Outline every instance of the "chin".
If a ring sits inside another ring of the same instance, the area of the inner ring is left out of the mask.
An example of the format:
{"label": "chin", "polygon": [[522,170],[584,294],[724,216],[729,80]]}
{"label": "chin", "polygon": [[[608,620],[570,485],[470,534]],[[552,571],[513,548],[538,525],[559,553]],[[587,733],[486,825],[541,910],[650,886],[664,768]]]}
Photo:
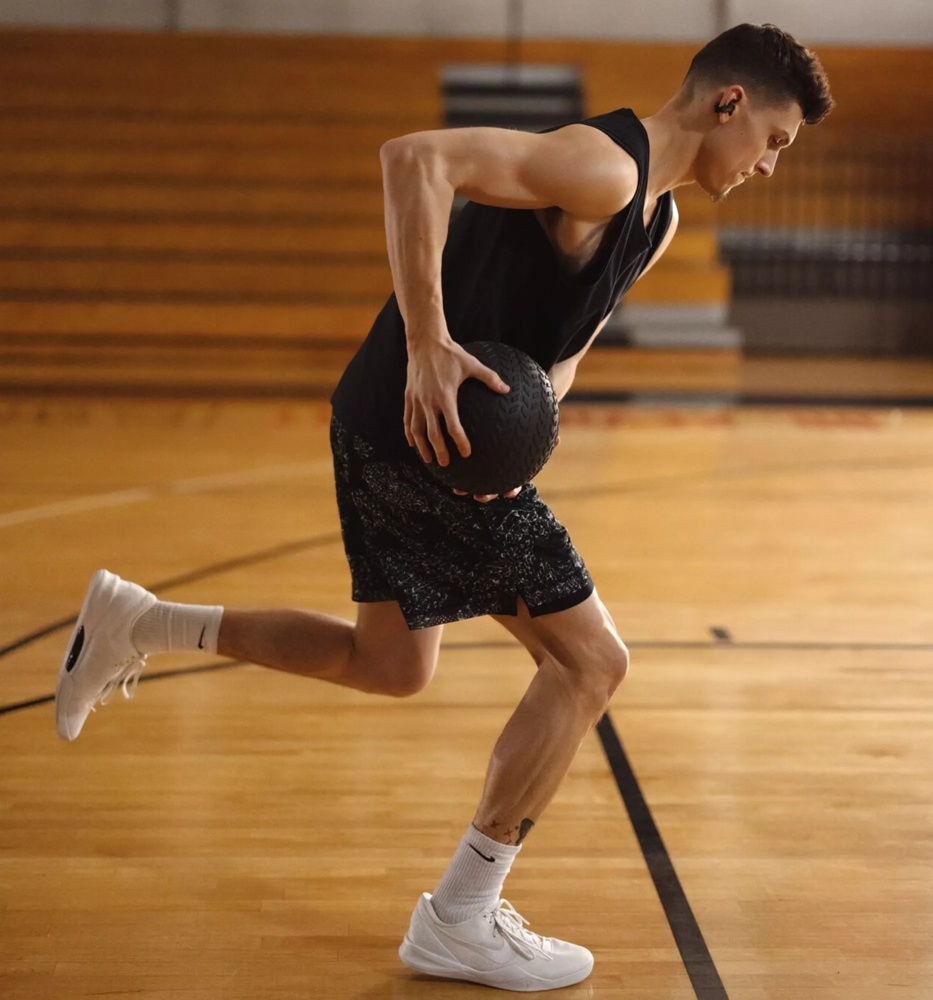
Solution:
{"label": "chin", "polygon": [[717,179],[699,174],[696,179],[699,187],[710,197],[713,202],[717,203],[723,200],[733,185],[727,183],[723,183],[721,178]]}

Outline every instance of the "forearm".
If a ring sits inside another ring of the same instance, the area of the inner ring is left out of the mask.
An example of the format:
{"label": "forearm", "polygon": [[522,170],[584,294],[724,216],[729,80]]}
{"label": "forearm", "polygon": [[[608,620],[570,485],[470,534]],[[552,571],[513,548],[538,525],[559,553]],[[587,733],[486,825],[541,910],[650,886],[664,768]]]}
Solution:
{"label": "forearm", "polygon": [[455,190],[443,171],[442,159],[427,146],[408,136],[384,144],[381,153],[384,190],[385,222],[388,253],[395,291],[410,344],[426,336],[436,337],[445,329],[441,279],[441,262]]}

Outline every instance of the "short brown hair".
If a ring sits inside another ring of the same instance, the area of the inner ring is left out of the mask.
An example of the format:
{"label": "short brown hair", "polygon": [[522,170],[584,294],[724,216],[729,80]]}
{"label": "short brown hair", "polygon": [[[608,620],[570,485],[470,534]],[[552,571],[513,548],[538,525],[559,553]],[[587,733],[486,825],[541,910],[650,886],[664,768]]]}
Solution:
{"label": "short brown hair", "polygon": [[726,84],[735,82],[746,86],[776,103],[793,100],[800,104],[805,124],[816,124],[826,117],[834,105],[825,71],[816,55],[801,45],[791,36],[772,24],[740,24],[718,35],[694,56],[684,83]]}

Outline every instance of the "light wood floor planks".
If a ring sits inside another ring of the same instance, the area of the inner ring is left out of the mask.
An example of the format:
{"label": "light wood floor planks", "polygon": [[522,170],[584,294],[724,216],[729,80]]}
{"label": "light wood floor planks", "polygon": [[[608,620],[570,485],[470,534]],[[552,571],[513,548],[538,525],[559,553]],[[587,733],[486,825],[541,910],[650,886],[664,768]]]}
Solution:
{"label": "light wood floor planks", "polygon": [[[633,667],[611,714],[731,1000],[928,1000],[933,994],[933,414],[930,410],[640,409],[565,406],[561,445],[538,485],[569,528],[632,651]],[[131,704],[117,700],[98,712],[74,746],[57,741],[48,702],[0,714],[0,995],[9,1000],[59,1000],[103,995],[151,1000],[368,1000],[490,996],[487,990],[411,976],[395,954],[418,893],[432,888],[473,809],[492,742],[530,677],[530,662],[494,622],[479,620],[448,628],[438,677],[425,693],[406,702],[372,698],[248,666],[146,681]],[[321,403],[23,398],[0,401],[0,648],[76,613],[89,574],[101,565],[146,584],[169,580],[165,597],[251,606],[308,606],[351,615],[326,447],[328,412]],[[591,980],[562,994],[570,1000],[690,1000],[695,996],[599,742],[594,734],[513,871],[506,894],[537,929],[587,943],[598,957]],[[0,656],[0,708],[50,695],[68,631],[61,629]],[[181,655],[150,660],[150,672],[187,669],[212,661]]]}

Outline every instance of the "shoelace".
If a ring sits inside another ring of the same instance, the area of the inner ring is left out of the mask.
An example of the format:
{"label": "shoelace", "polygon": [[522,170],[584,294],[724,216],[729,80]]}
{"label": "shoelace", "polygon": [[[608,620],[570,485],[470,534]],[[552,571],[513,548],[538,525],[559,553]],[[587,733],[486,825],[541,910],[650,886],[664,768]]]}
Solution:
{"label": "shoelace", "polygon": [[531,959],[537,956],[543,957],[548,960],[552,960],[550,940],[525,929],[529,921],[517,912],[509,901],[501,898],[498,908],[492,912],[492,918],[502,934],[514,946],[516,950],[526,958]]}
{"label": "shoelace", "polygon": [[129,659],[120,665],[120,673],[106,684],[102,690],[97,700],[100,705],[106,705],[110,697],[118,687],[122,687],[124,698],[130,699],[134,697],[140,676],[146,664],[146,655],[141,657]]}

